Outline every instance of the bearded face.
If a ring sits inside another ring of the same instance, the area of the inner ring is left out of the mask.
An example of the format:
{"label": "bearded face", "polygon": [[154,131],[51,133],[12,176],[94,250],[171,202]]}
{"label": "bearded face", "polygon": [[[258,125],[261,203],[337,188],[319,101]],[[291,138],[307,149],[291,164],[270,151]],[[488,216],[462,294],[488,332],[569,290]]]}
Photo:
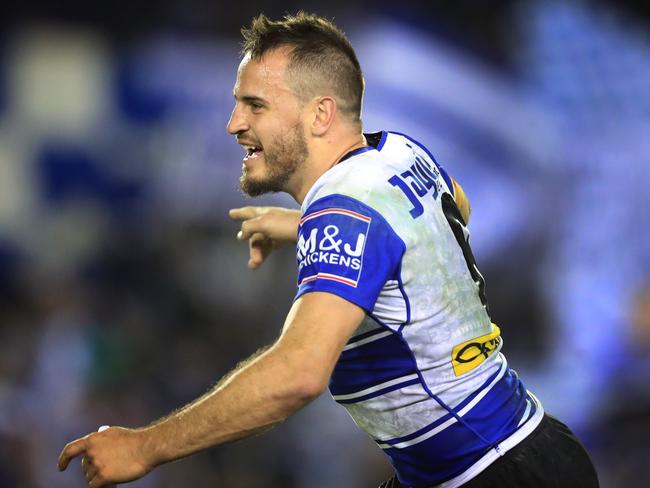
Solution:
{"label": "bearded face", "polygon": [[244,160],[240,185],[242,191],[252,197],[259,196],[266,193],[286,190],[287,184],[298,168],[308,158],[309,153],[302,126],[298,124],[288,130],[277,135],[263,145],[251,145]]}
{"label": "bearded face", "polygon": [[245,150],[240,185],[243,192],[251,196],[258,196],[265,193],[284,191],[289,192],[296,191],[304,164],[309,158],[308,140],[303,112],[304,102],[296,94],[287,79],[288,54],[279,48],[269,52],[260,58],[252,59],[250,54],[245,55],[240,64],[234,89],[235,106],[227,126],[228,133],[236,136],[237,141]]}

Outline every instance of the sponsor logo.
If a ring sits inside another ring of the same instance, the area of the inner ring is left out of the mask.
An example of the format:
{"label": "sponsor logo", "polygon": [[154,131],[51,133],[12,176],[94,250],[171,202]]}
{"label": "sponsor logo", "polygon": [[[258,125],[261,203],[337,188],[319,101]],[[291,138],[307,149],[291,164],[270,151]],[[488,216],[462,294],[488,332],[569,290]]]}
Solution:
{"label": "sponsor logo", "polygon": [[470,340],[456,346],[452,350],[452,364],[456,377],[468,372],[477,367],[496,351],[497,351],[501,343],[500,328],[493,323],[494,330],[490,334],[484,335]]}
{"label": "sponsor logo", "polygon": [[356,288],[362,266],[363,254],[365,247],[371,217],[366,216],[346,209],[325,209],[308,215],[301,219],[297,245],[297,259],[299,270],[298,285],[317,279],[325,279],[340,282]]}

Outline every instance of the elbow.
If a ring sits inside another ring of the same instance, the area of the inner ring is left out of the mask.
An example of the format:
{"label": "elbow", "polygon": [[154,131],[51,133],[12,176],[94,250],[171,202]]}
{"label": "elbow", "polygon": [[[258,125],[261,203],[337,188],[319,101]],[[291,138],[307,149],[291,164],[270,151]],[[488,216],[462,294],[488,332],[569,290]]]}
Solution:
{"label": "elbow", "polygon": [[305,373],[297,376],[299,376],[294,386],[295,399],[296,397],[302,405],[306,405],[320,396],[327,389],[328,383],[328,379],[317,375],[312,375]]}
{"label": "elbow", "polygon": [[293,407],[300,408],[319,397],[328,387],[332,371],[328,361],[315,358],[313,353],[306,351],[302,348],[287,348],[281,343],[276,346],[272,354],[279,359],[281,365],[280,376],[277,381],[283,396],[292,399]]}

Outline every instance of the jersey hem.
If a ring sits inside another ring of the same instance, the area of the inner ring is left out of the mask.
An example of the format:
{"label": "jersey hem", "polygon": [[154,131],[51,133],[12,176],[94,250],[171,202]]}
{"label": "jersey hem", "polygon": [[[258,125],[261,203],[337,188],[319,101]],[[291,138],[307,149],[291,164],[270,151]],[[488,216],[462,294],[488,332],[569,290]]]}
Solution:
{"label": "jersey hem", "polygon": [[477,476],[491,465],[495,461],[517,445],[530,435],[542,421],[545,412],[541,403],[531,392],[528,392],[535,402],[536,406],[536,410],[532,417],[520,428],[509,437],[498,443],[501,453],[499,454],[493,448],[469,468],[458,476],[440,484],[433,485],[429,488],[455,488],[460,487],[464,484]]}

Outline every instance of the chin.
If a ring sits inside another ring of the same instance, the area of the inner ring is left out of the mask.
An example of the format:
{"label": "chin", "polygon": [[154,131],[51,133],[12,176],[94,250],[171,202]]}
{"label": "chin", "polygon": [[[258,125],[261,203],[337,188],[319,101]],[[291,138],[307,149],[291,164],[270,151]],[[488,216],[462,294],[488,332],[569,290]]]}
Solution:
{"label": "chin", "polygon": [[260,196],[267,193],[273,193],[278,192],[283,190],[277,188],[269,181],[265,179],[257,178],[245,177],[243,176],[240,180],[240,188],[245,194],[249,196],[254,197]]}

